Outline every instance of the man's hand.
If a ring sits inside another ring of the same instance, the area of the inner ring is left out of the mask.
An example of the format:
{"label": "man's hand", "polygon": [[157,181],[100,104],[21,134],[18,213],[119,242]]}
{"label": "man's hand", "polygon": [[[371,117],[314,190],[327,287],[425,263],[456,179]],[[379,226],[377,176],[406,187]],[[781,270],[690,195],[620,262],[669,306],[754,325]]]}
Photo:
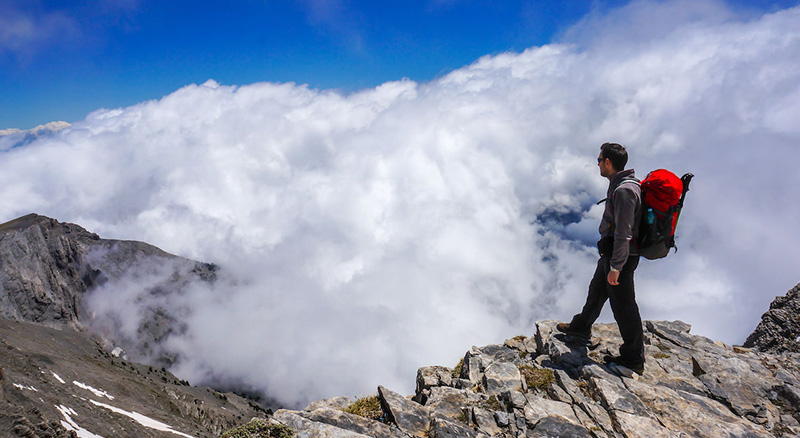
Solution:
{"label": "man's hand", "polygon": [[620,271],[610,270],[608,274],[607,279],[608,283],[613,286],[619,285],[619,282],[618,282]]}

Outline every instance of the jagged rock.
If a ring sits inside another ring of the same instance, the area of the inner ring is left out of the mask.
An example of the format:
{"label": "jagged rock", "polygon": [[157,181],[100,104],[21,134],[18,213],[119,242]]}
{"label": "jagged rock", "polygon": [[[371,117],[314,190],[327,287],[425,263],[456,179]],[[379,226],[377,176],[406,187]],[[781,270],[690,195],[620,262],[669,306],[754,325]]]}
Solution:
{"label": "jagged rock", "polygon": [[526,394],[527,403],[524,407],[524,416],[530,427],[534,427],[542,418],[553,416],[558,416],[574,424],[581,424],[575,414],[571,405],[563,402],[551,400],[531,394]]}
{"label": "jagged rock", "polygon": [[300,412],[297,414],[311,421],[325,424],[358,433],[374,437],[391,438],[404,438],[407,436],[396,427],[392,427],[386,424],[356,415],[344,412],[338,409],[326,408],[322,408],[307,412]]}
{"label": "jagged rock", "polygon": [[761,320],[754,331],[745,341],[744,347],[753,348],[763,352],[779,353],[788,352],[800,353],[800,284],[797,284],[783,296],[777,297],[770,305],[770,309],[762,315]]}
{"label": "jagged rock", "polygon": [[342,410],[344,410],[354,402],[350,399],[352,398],[342,396],[337,397],[315,401],[312,401],[305,409],[305,411],[313,411],[318,409],[327,408],[332,408]]}
{"label": "jagged rock", "polygon": [[378,391],[380,401],[384,411],[390,415],[391,421],[395,423],[403,432],[415,437],[426,437],[430,428],[430,424],[429,409],[398,394],[380,385]]}
{"label": "jagged rock", "polygon": [[511,390],[518,390],[522,389],[521,375],[518,367],[512,363],[504,362],[495,362],[486,368],[483,377],[483,386],[487,393],[492,394],[496,394]]}
{"label": "jagged rock", "polygon": [[748,436],[759,436],[759,430],[749,422],[733,415],[727,407],[715,400],[689,393],[677,391],[670,388],[656,387],[631,380],[624,380],[625,386],[637,397],[641,400],[648,410],[654,413],[662,424],[668,429],[685,431],[693,436],[714,436],[714,435],[743,437]]}
{"label": "jagged rock", "polygon": [[537,438],[551,438],[555,437],[562,438],[582,438],[591,436],[590,430],[567,421],[560,417],[549,416],[541,419],[535,426],[532,432],[527,434],[526,437]]}
{"label": "jagged rock", "polygon": [[472,420],[478,429],[478,430],[491,436],[498,433],[502,430],[497,424],[495,417],[495,411],[490,410],[477,407],[472,407]]}
{"label": "jagged rock", "polygon": [[436,387],[431,389],[431,394],[425,406],[432,411],[434,416],[443,417],[453,419],[466,418],[465,409],[469,406],[478,404],[481,399],[480,395],[468,390],[463,390],[447,387]]}
{"label": "jagged rock", "polygon": [[435,418],[432,423],[431,438],[474,438],[485,437],[485,434],[481,434],[466,426],[450,420],[442,418]]}
{"label": "jagged rock", "polygon": [[369,438],[369,435],[362,434],[327,424],[311,420],[302,416],[296,412],[284,410],[278,410],[271,419],[290,428],[295,432],[293,436],[296,438]]}
{"label": "jagged rock", "polygon": [[453,369],[440,366],[430,366],[418,368],[416,382],[416,396],[415,400],[421,404],[425,403],[432,387],[445,386],[451,386],[453,379]]}

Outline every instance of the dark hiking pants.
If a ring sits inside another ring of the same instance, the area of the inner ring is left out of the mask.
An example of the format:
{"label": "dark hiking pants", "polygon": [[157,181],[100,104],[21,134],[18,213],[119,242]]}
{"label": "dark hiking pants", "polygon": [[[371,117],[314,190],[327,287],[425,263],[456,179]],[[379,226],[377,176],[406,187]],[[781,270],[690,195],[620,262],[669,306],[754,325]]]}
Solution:
{"label": "dark hiking pants", "polygon": [[599,259],[595,273],[590,283],[587,299],[581,313],[575,315],[570,323],[572,329],[588,331],[600,314],[605,302],[609,300],[615,320],[618,324],[623,343],[619,350],[622,358],[633,361],[644,361],[644,353],[643,330],[638,306],[635,300],[634,279],[634,272],[639,262],[639,256],[630,256],[620,273],[618,286],[613,286],[607,283],[607,277],[610,267],[610,257],[603,257]]}

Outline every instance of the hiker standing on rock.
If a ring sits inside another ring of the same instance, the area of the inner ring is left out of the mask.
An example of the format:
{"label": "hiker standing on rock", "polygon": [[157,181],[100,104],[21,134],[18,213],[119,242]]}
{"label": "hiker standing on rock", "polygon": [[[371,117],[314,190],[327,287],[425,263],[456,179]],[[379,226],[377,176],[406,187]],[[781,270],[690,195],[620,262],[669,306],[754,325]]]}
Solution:
{"label": "hiker standing on rock", "polygon": [[605,302],[609,301],[623,341],[619,349],[620,356],[606,356],[604,361],[624,366],[640,374],[644,367],[644,348],[642,324],[634,289],[634,272],[639,262],[637,240],[642,209],[641,191],[639,180],[635,178],[633,169],[624,170],[628,160],[627,150],[618,143],[603,143],[597,160],[601,175],[609,180],[606,203],[599,229],[601,237],[598,246],[600,256],[594,276],[590,283],[586,302],[581,312],[575,315],[570,323],[559,323],[556,328],[563,333],[587,338],[591,338],[591,327],[600,314]]}

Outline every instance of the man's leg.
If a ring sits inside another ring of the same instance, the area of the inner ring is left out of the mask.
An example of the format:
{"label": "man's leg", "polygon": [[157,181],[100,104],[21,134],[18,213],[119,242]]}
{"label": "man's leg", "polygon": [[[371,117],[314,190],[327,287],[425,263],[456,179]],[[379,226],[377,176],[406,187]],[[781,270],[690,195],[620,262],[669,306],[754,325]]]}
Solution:
{"label": "man's leg", "polygon": [[609,267],[609,259],[605,257],[598,260],[597,267],[593,277],[590,283],[586,302],[581,312],[575,315],[570,323],[570,329],[574,331],[581,331],[590,332],[593,324],[600,314],[603,306],[608,299],[607,278],[607,274]]}
{"label": "man's leg", "polygon": [[618,286],[608,285],[609,300],[615,319],[618,324],[623,343],[620,349],[620,357],[633,362],[644,361],[644,347],[642,323],[638,306],[635,300],[634,273],[639,261],[639,256],[631,256],[628,260],[620,273]]}

